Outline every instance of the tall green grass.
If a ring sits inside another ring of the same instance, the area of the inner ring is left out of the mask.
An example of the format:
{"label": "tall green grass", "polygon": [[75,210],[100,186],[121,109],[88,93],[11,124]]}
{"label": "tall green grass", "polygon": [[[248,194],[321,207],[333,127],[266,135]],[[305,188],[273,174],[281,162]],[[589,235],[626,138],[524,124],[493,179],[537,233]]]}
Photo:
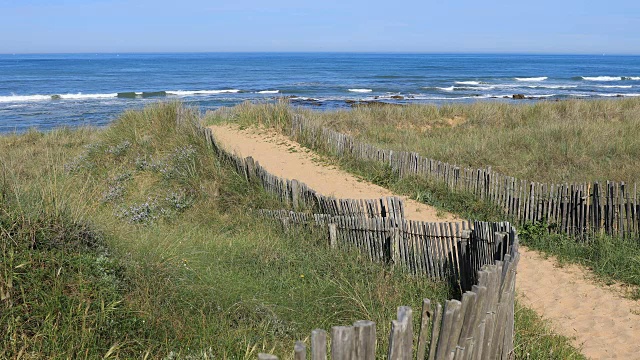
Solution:
{"label": "tall green grass", "polygon": [[497,102],[480,102],[469,104],[390,106],[361,106],[350,110],[325,112],[296,110],[326,127],[351,134],[362,140],[387,148],[414,151],[432,159],[474,167],[492,166],[494,171],[527,180],[541,182],[619,181],[637,182],[640,165],[640,98],[589,101],[573,100],[555,102],[545,101],[524,104]]}
{"label": "tall green grass", "polygon": [[417,152],[426,157],[463,166],[478,167],[492,166],[493,170],[525,180],[541,182],[623,181],[630,182],[637,181],[640,164],[640,98],[628,99],[547,101],[532,103],[479,102],[471,104],[386,106],[361,105],[348,110],[320,111],[289,107],[285,102],[255,105],[248,103],[210,115],[211,120],[221,115],[241,124],[258,124],[279,129],[287,127],[291,114],[299,113],[323,126],[352,135],[359,139],[385,148]]}

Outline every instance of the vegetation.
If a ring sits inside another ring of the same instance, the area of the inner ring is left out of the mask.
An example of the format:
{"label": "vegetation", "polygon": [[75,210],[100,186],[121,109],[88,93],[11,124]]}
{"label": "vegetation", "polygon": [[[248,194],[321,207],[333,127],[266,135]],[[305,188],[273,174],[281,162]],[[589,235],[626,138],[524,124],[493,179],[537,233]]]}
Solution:
{"label": "vegetation", "polygon": [[339,131],[347,132],[367,142],[394,149],[415,151],[426,157],[466,166],[477,167],[492,166],[494,171],[530,181],[545,182],[622,181],[632,182],[638,180],[637,170],[640,166],[640,98],[589,101],[573,100],[555,102],[543,101],[532,104],[514,104],[502,102],[479,102],[471,104],[392,106],[361,106],[349,111],[325,112],[305,111],[305,116],[316,119],[324,125]]}
{"label": "vegetation", "polygon": [[0,315],[0,358],[29,357],[34,358],[161,357],[255,358],[257,351],[291,352],[293,341],[308,337],[311,329],[349,323],[364,318],[377,321],[380,334],[379,343],[384,344],[396,307],[404,303],[418,308],[424,296],[441,302],[450,296],[447,285],[408,276],[354,254],[330,251],[322,235],[312,231],[284,233],[269,223],[257,221],[248,208],[281,206],[258,187],[249,185],[226,165],[218,162],[202,138],[187,125],[176,127],[176,104],[154,106],[139,112],[128,112],[105,130],[58,130],[45,134],[36,132],[0,137],[1,186],[2,261],[0,265],[0,284],[3,292]]}
{"label": "vegetation", "polygon": [[[255,185],[248,184],[227,165],[218,161],[190,123],[176,125],[177,104],[160,104],[137,112],[127,112],[106,129],[59,130],[0,136],[0,358],[254,358],[260,350],[290,355],[294,340],[306,339],[312,330],[369,318],[377,323],[379,348],[384,350],[397,305],[411,305],[417,310],[424,296],[440,302],[452,295],[448,285],[405,275],[383,265],[372,263],[355,253],[330,251],[324,235],[310,229],[285,233],[269,222],[259,221],[251,215],[251,208],[280,208],[280,203]],[[517,320],[518,344],[519,355],[555,346],[573,352],[562,338],[550,335],[542,323]]]}
{"label": "vegetation", "polygon": [[535,311],[525,307],[516,301],[515,310],[516,335],[515,342],[515,359],[545,359],[580,360],[587,359],[576,348],[572,347],[568,338],[555,335],[547,322],[539,318]]}
{"label": "vegetation", "polygon": [[323,126],[352,135],[366,142],[385,148],[417,152],[426,157],[455,164],[480,168],[490,166],[497,172],[531,181],[546,182],[620,181],[637,182],[640,165],[640,98],[597,100],[540,101],[535,103],[481,102],[465,104],[388,106],[361,105],[349,110],[321,111],[289,108],[285,102],[258,106],[243,104],[227,114],[233,113],[236,122],[259,123],[269,127],[284,127],[288,122],[287,110],[301,114]]}

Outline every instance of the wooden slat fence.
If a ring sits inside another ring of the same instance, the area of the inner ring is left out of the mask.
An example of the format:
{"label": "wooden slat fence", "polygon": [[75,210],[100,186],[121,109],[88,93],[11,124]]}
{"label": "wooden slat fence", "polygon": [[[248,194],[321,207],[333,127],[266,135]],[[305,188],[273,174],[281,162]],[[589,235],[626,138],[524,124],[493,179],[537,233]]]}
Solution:
{"label": "wooden slat fence", "polygon": [[[283,223],[289,226],[308,224],[328,227],[331,244],[338,247],[357,247],[373,260],[390,261],[416,274],[457,281],[464,291],[460,300],[448,300],[443,307],[438,303],[432,308],[430,300],[424,299],[418,336],[413,335],[412,308],[399,306],[397,320],[393,320],[387,356],[388,360],[420,359],[513,359],[515,280],[519,258],[517,233],[509,223],[464,222],[460,223],[423,223],[389,218],[337,217],[320,214],[301,214],[296,212],[263,210],[261,215],[279,220],[288,219]],[[327,333],[319,328],[311,333],[311,359],[327,359],[327,353],[334,359],[375,359],[376,349],[375,323],[368,321],[357,321],[351,326],[336,326],[331,329],[331,348],[327,352]],[[294,348],[295,359],[307,359],[306,344],[298,341]],[[259,354],[258,359],[278,359],[271,354]]]}
{"label": "wooden slat fence", "polygon": [[487,200],[501,207],[509,219],[518,223],[545,221],[551,225],[550,230],[581,237],[597,234],[640,239],[640,206],[636,182],[632,185],[622,182],[607,181],[603,182],[550,184],[526,181],[491,171],[491,167],[480,169],[463,167],[423,157],[416,153],[384,149],[359,141],[351,136],[318,126],[314,123],[300,116],[294,116],[288,136],[304,145],[325,150],[339,156],[350,156],[362,160],[380,162],[389,165],[400,177],[417,176],[444,183],[452,190],[468,192]]}

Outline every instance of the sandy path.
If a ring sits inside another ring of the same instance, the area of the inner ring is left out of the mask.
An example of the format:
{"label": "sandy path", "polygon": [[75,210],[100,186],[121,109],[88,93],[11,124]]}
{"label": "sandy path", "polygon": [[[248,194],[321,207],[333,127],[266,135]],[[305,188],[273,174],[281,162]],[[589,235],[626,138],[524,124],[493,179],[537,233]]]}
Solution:
{"label": "sandy path", "polygon": [[557,332],[576,339],[574,344],[582,349],[582,353],[593,359],[640,359],[640,301],[629,300],[621,297],[615,286],[607,288],[588,280],[593,276],[587,270],[575,265],[558,266],[554,259],[545,259],[537,252],[521,248],[521,258],[518,269],[517,288],[522,301],[544,317],[551,320]]}
{"label": "sandy path", "polygon": [[[517,288],[520,300],[550,321],[558,333],[574,338],[573,344],[580,348],[583,354],[592,359],[640,359],[640,302],[622,298],[619,293],[592,282],[588,271],[573,265],[559,268],[553,258],[545,259],[536,252],[521,247],[521,258],[518,271]],[[300,180],[325,195],[332,195],[342,198],[375,198],[393,195],[389,190],[367,183],[346,172],[319,163],[319,158],[285,137],[266,130],[242,130],[228,126],[212,126],[215,135],[227,148],[245,156],[251,156],[271,172],[281,177]],[[434,208],[403,197],[406,205],[406,217],[413,220],[432,221],[456,221],[456,217],[449,214],[437,215]]]}
{"label": "sandy path", "polygon": [[[286,137],[269,130],[259,130],[253,129],[241,130],[227,126],[212,126],[216,138],[231,150],[245,157],[251,156],[273,174],[283,178],[296,179],[303,182],[323,195],[340,198],[363,199],[370,199],[388,196],[394,196],[393,192],[379,186],[365,182],[352,175],[333,166],[326,166],[320,165],[320,158]],[[399,196],[405,201],[405,217],[412,220],[417,220],[438,222],[459,220],[455,216],[445,213],[438,213],[433,207],[427,206],[404,196]]]}

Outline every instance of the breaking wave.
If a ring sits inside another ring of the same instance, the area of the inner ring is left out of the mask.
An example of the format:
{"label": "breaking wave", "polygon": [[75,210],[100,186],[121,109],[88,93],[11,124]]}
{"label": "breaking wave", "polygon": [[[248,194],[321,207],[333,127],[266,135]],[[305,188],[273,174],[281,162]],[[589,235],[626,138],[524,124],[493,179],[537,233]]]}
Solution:
{"label": "breaking wave", "polygon": [[618,81],[623,80],[623,77],[619,76],[613,77],[615,76],[602,76],[588,77],[582,76],[581,79],[587,81]]}
{"label": "breaking wave", "polygon": [[536,82],[543,81],[549,78],[547,77],[524,77],[522,78],[516,77],[515,80],[519,81]]}

